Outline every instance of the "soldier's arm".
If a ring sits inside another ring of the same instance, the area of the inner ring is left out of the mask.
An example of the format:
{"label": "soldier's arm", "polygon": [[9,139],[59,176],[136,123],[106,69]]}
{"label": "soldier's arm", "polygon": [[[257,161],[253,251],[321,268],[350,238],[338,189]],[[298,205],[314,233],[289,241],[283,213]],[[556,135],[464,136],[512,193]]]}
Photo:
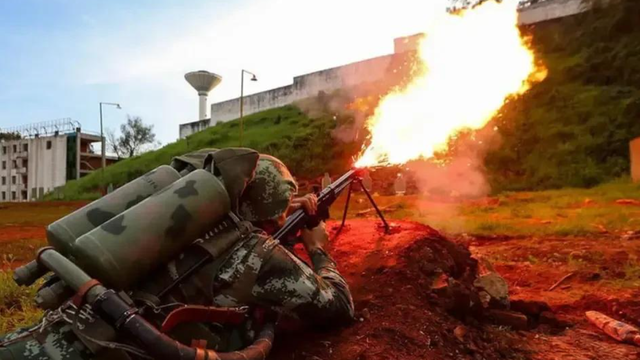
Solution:
{"label": "soldier's arm", "polygon": [[264,261],[253,289],[253,294],[258,302],[265,306],[295,317],[305,322],[320,325],[331,325],[349,322],[353,319],[354,308],[352,298],[347,283],[337,270],[336,264],[328,254],[319,247],[309,252],[313,265],[313,270],[282,246],[277,246]]}

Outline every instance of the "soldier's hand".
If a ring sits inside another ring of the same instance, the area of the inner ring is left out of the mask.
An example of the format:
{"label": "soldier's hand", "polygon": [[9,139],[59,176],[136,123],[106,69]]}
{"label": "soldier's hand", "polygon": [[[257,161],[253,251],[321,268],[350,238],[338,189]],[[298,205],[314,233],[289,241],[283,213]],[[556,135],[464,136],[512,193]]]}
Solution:
{"label": "soldier's hand", "polygon": [[319,248],[324,248],[329,238],[324,222],[320,222],[318,226],[310,230],[305,228],[302,232],[302,241],[308,253],[309,252]]}
{"label": "soldier's hand", "polygon": [[289,214],[301,208],[303,208],[307,214],[311,215],[315,215],[317,211],[317,198],[315,194],[311,193],[301,197],[292,199],[288,212]]}

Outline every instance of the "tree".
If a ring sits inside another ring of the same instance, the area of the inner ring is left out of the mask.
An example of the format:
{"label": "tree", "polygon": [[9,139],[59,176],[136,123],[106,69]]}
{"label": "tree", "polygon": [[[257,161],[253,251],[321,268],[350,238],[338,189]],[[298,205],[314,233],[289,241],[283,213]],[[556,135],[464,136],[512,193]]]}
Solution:
{"label": "tree", "polygon": [[145,125],[140,117],[136,116],[128,116],[127,122],[120,125],[120,135],[118,138],[113,130],[107,129],[107,140],[111,149],[119,158],[130,157],[137,155],[147,150],[146,144],[156,145],[155,134],[153,131],[153,125]]}
{"label": "tree", "polygon": [[18,140],[22,138],[22,136],[17,132],[0,132],[0,140],[8,140],[6,141],[14,140]]}

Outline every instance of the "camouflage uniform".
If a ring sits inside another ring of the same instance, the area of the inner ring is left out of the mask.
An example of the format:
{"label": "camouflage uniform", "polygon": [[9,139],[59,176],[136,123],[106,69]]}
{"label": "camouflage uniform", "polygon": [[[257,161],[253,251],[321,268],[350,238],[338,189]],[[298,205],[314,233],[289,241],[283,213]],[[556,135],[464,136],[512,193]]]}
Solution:
{"label": "camouflage uniform", "polygon": [[[346,282],[336,269],[336,264],[324,250],[316,250],[309,254],[313,269],[258,228],[253,233],[243,239],[224,256],[202,268],[162,302],[179,301],[187,304],[215,306],[254,306],[271,309],[314,325],[330,325],[348,322],[353,318],[353,302]],[[263,155],[258,161],[254,179],[249,183],[239,199],[237,212],[248,221],[260,221],[278,218],[285,212],[293,195],[298,190],[295,182],[286,168],[279,160]],[[72,330],[71,325],[62,321],[46,328],[43,332],[38,331],[5,347],[0,347],[0,360],[34,359],[88,359],[93,358],[126,359],[130,357],[123,353],[114,353],[110,350],[102,351],[97,356],[89,352]],[[178,162],[188,159],[187,164],[194,164],[191,168],[203,168],[201,161],[211,149],[177,158]],[[25,333],[26,328],[7,335],[5,339],[15,338]],[[185,338],[177,336],[184,343]]]}
{"label": "camouflage uniform", "polygon": [[[194,295],[181,297],[185,302],[198,304],[211,301],[218,306],[254,305],[268,308],[292,316],[310,324],[325,325],[349,322],[353,317],[353,303],[347,283],[338,271],[334,260],[323,250],[319,249],[309,254],[313,269],[306,264],[272,238],[260,231],[256,230],[225,258],[222,264],[213,264],[203,269],[195,276],[196,280],[182,288],[194,287],[200,289],[185,291]],[[257,165],[254,178],[245,189],[239,202],[239,215],[244,219],[254,222],[275,219],[285,213],[293,196],[297,191],[297,185],[285,165],[276,158],[266,155],[261,155]],[[209,284],[213,284],[213,299],[205,297],[209,289]],[[216,268],[220,269],[214,273],[212,269]],[[196,155],[190,154],[192,159]]]}

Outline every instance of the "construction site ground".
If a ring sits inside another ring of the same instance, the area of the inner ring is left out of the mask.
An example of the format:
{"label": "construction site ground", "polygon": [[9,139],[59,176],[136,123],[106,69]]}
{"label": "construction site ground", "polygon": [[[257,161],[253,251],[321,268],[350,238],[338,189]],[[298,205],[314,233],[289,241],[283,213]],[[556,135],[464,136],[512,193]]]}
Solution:
{"label": "construction site ground", "polygon": [[[355,197],[346,226],[340,235],[332,241],[329,249],[349,283],[354,297],[357,321],[350,326],[331,330],[313,329],[300,330],[295,324],[285,324],[278,335],[271,359],[363,359],[640,359],[640,348],[616,342],[588,323],[584,311],[595,310],[640,327],[640,309],[637,256],[640,252],[640,238],[630,232],[618,233],[610,231],[579,236],[536,235],[472,234],[464,232],[450,232],[447,238],[468,248],[474,257],[489,260],[497,272],[508,281],[511,300],[532,300],[547,302],[558,321],[551,325],[543,324],[528,330],[519,330],[482,321],[466,314],[450,313],[434,297],[430,275],[433,269],[429,242],[435,232],[424,223],[399,219],[416,219],[410,215],[412,208],[405,205],[394,207],[398,200],[393,197],[376,197],[393,225],[392,234],[384,234],[379,221],[361,198]],[[46,244],[45,225],[82,206],[84,202],[44,202],[40,203],[4,204],[0,205],[0,251],[4,271],[31,260],[36,249]],[[0,300],[0,317],[6,321],[24,309]],[[332,214],[338,219],[343,201],[337,203]],[[333,233],[340,222],[335,219],[328,223]],[[556,283],[571,273],[562,283]]]}

